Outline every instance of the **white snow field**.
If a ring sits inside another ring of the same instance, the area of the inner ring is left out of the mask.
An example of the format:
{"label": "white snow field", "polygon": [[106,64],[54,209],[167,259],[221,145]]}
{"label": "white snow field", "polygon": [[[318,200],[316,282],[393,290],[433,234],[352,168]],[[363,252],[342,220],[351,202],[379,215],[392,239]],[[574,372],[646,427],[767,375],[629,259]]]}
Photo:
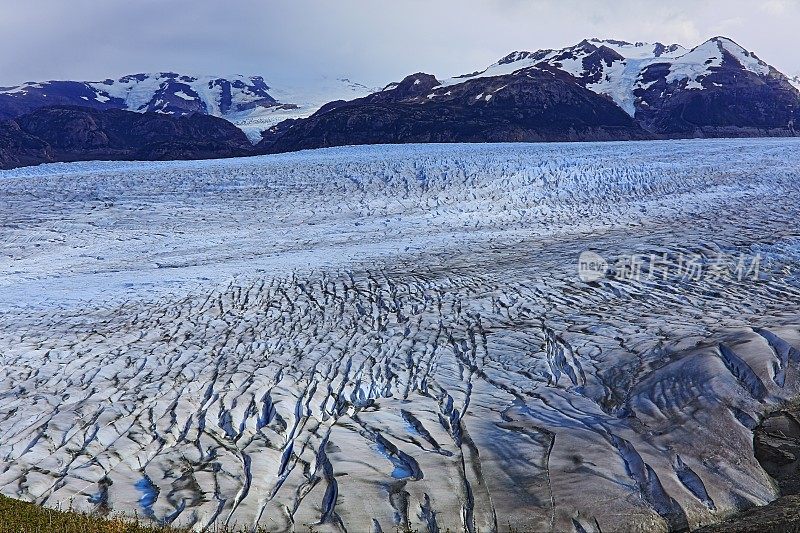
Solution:
{"label": "white snow field", "polygon": [[[39,504],[142,516],[199,529],[224,524],[278,531],[508,531],[658,531],[714,522],[733,511],[775,499],[776,490],[753,456],[751,429],[762,414],[800,395],[800,140],[762,139],[583,144],[406,146],[346,148],[211,162],[59,164],[0,173],[0,493]],[[622,276],[619,270],[588,284],[578,277],[578,254],[589,249],[612,261],[633,254],[699,258],[706,267],[716,258],[762,258],[752,275]]]}

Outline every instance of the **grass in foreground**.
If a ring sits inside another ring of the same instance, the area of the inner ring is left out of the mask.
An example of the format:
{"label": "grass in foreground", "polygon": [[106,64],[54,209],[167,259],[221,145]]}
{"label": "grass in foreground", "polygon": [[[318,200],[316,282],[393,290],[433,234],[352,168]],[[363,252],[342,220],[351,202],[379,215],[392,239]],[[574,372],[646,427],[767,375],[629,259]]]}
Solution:
{"label": "grass in foreground", "polygon": [[[104,517],[99,515],[51,509],[27,502],[17,500],[0,495],[0,533],[189,533],[191,530],[185,529],[154,525],[144,520],[118,517]],[[251,532],[253,528],[243,529],[232,527],[212,528],[208,533],[238,533]],[[258,529],[257,533],[270,533],[266,530]],[[309,528],[308,532],[313,533],[313,529]]]}
{"label": "grass in foreground", "polygon": [[[98,515],[50,509],[34,504],[17,500],[0,495],[0,533],[188,533],[190,530],[161,526],[149,525],[140,520],[134,520],[127,518],[102,517]],[[244,530],[224,528],[226,529],[213,529],[211,533],[233,533]],[[393,533],[419,533],[413,530],[396,529]],[[508,533],[519,533],[519,530],[509,526]],[[452,533],[448,527],[442,533]],[[314,528],[309,528],[309,533],[314,533]],[[265,529],[258,533],[268,533]]]}
{"label": "grass in foreground", "polygon": [[183,530],[166,527],[156,527],[144,524],[140,521],[118,518],[105,518],[97,515],[48,509],[31,503],[16,500],[0,495],[0,533],[183,533]]}

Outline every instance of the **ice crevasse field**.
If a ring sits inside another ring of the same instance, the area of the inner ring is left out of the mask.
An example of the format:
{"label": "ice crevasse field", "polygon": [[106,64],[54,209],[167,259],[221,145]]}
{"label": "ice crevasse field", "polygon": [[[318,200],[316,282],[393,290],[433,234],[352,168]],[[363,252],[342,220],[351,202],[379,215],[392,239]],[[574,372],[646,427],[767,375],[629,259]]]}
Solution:
{"label": "ice crevasse field", "polygon": [[[55,164],[0,173],[0,494],[47,505],[142,516],[181,526],[260,525],[271,531],[507,530],[656,531],[709,524],[737,509],[771,502],[777,491],[752,454],[752,431],[761,415],[800,396],[800,140],[762,139],[520,145],[428,145],[352,147],[283,155],[201,162]],[[579,275],[579,255],[588,251],[609,263],[604,275],[591,279]]]}

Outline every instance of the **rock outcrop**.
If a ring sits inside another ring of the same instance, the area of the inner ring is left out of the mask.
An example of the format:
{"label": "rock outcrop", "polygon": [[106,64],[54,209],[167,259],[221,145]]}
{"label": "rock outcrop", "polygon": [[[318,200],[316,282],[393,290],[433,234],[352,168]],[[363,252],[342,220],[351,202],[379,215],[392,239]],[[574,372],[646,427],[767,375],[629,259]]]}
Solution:
{"label": "rock outcrop", "polygon": [[0,125],[0,169],[41,163],[88,160],[149,160],[204,159],[243,156],[252,154],[252,146],[243,132],[225,120],[197,113],[183,116],[176,116],[154,113],[137,113],[120,110],[100,110],[78,107],[52,107],[38,110]]}

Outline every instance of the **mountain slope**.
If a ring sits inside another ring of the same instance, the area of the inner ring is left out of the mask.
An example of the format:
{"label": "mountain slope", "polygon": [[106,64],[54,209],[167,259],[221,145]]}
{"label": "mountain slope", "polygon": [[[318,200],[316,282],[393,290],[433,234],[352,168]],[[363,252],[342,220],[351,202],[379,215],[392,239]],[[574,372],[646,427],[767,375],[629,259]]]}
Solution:
{"label": "mountain slope", "polygon": [[54,106],[40,109],[12,120],[0,122],[0,169],[60,161],[102,160],[173,160],[222,158],[248,155],[252,153],[252,146],[242,131],[223,119],[198,113],[180,116],[152,113],[136,113],[117,109],[101,110],[69,106],[63,107]]}
{"label": "mountain slope", "polygon": [[0,121],[0,169],[7,169],[53,161],[52,149],[46,142],[22,130],[15,121]]}
{"label": "mountain slope", "polygon": [[635,111],[633,94],[634,85],[643,64],[655,59],[665,59],[679,56],[687,50],[678,44],[666,45],[659,43],[628,43],[624,41],[591,39],[583,41],[574,46],[558,50],[543,50],[535,52],[521,51],[513,52],[482,71],[472,74],[449,79],[443,85],[448,86],[479,77],[488,77],[514,73],[530,67],[546,65],[561,70],[574,78],[583,86],[597,93],[609,96],[621,107],[633,117]]}

